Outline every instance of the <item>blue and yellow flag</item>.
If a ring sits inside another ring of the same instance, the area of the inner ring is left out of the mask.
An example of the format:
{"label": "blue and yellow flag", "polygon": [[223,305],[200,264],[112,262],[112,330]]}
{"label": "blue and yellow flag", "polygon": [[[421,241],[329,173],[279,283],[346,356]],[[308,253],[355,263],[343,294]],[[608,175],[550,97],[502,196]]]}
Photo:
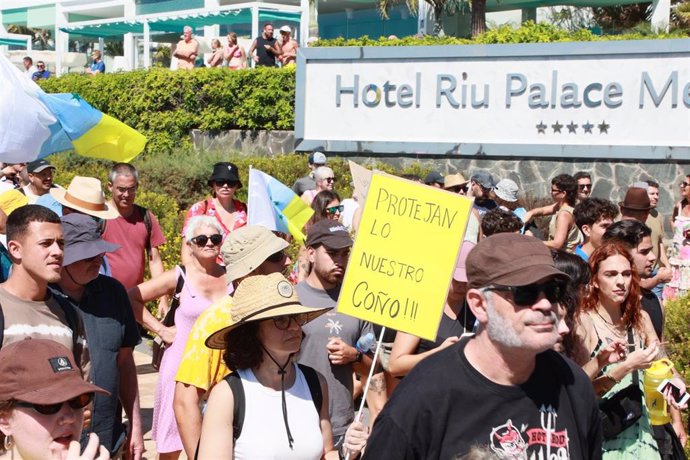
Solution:
{"label": "blue and yellow flag", "polygon": [[271,176],[256,169],[250,169],[249,178],[248,203],[248,225],[261,225],[271,230],[290,234],[298,241],[303,243],[306,238],[302,230],[304,226],[314,213],[313,209],[308,205],[288,187]]}
{"label": "blue and yellow flag", "polygon": [[32,161],[61,151],[74,150],[80,155],[110,160],[118,162],[129,162],[143,150],[147,139],[131,127],[97,110],[76,94],[49,94],[45,92],[7,60],[4,56],[0,55],[0,102],[0,161],[16,163]]}

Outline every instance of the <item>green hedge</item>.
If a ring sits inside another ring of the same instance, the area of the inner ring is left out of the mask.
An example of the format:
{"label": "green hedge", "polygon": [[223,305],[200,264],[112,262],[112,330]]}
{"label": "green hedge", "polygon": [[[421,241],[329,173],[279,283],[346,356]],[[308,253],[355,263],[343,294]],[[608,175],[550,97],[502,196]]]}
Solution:
{"label": "green hedge", "polygon": [[190,72],[175,71],[159,68],[99,75],[92,77],[79,74],[70,74],[54,79],[43,80],[39,83],[48,93],[69,92],[77,93],[95,107],[140,131],[148,137],[147,152],[170,151],[180,146],[189,145],[189,133],[192,128],[213,132],[232,129],[267,130],[292,129],[294,125],[295,71],[294,66],[284,69],[262,68],[249,70],[229,71],[225,69],[200,69]]}
{"label": "green hedge", "polygon": [[518,27],[511,25],[504,25],[490,30],[472,39],[467,39],[448,36],[441,37],[433,36],[425,36],[421,37],[413,36],[390,40],[386,37],[372,38],[365,36],[353,39],[338,38],[315,41],[311,46],[320,47],[361,46],[424,46],[447,45],[489,44],[567,42],[653,39],[688,38],[687,33],[679,32],[664,34],[644,34],[640,33],[632,34],[610,35],[599,36],[586,29],[575,31],[568,31],[546,23],[536,23],[529,21]]}

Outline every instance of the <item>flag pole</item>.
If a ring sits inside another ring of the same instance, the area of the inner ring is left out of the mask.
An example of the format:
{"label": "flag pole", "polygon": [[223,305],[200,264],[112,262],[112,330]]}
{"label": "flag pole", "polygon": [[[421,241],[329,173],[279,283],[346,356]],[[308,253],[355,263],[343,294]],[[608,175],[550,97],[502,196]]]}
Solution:
{"label": "flag pole", "polygon": [[[369,389],[371,380],[376,369],[377,359],[379,355],[382,342],[386,329],[386,327],[382,327],[376,346],[369,373],[365,387],[363,392],[361,401],[359,409],[354,421],[361,421],[362,416],[366,399]],[[345,460],[350,460],[350,452],[348,451],[345,457]]]}

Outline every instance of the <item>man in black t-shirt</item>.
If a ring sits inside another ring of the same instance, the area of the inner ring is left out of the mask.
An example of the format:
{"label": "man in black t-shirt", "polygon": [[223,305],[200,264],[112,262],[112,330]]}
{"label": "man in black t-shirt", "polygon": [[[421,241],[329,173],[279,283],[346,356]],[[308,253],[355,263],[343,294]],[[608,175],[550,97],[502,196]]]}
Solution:
{"label": "man in black t-shirt", "polygon": [[[282,54],[282,51],[276,39],[273,35],[274,31],[274,26],[270,23],[265,23],[262,35],[256,38],[252,43],[249,50],[249,55],[252,56],[257,66],[261,66],[276,67],[276,57]],[[256,55],[253,55],[254,51],[256,51]]]}
{"label": "man in black t-shirt", "polygon": [[566,275],[555,268],[548,249],[540,240],[520,234],[502,233],[481,240],[467,258],[468,287],[467,302],[480,324],[475,337],[465,339],[425,359],[417,365],[398,387],[376,421],[364,455],[364,459],[450,459],[467,454],[474,445],[485,445],[500,458],[519,460],[538,459],[600,459],[602,455],[600,419],[591,382],[578,366],[551,350],[558,337],[556,303],[560,297]]}

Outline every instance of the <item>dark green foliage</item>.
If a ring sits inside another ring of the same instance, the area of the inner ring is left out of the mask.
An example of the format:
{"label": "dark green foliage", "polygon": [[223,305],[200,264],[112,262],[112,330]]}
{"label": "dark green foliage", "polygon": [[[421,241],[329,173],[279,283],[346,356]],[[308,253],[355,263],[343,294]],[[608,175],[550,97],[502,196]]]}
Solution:
{"label": "dark green foliage", "polygon": [[41,85],[48,92],[70,92],[77,93],[95,107],[140,131],[148,137],[147,152],[169,152],[179,147],[189,146],[189,132],[193,129],[215,132],[232,129],[269,130],[292,129],[294,122],[293,106],[294,102],[295,68],[281,69],[264,68],[251,70],[229,71],[225,69],[199,69],[189,72],[175,71],[159,68],[101,75],[91,77],[75,74],[69,74],[57,79],[42,80]]}

